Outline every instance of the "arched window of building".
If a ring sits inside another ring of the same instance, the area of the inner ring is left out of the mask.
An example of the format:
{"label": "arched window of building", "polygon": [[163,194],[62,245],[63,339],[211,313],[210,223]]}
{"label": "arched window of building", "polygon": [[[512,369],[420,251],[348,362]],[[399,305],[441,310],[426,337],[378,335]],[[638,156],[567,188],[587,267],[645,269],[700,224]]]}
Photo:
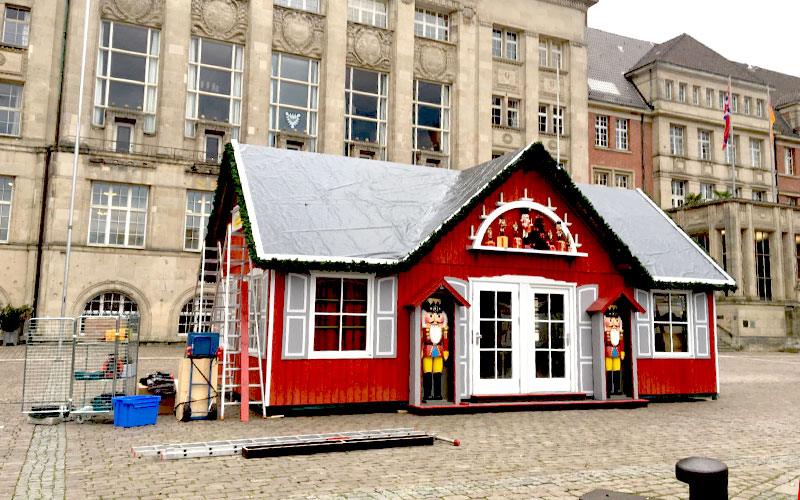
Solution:
{"label": "arched window of building", "polygon": [[182,308],[179,316],[178,329],[178,335],[184,335],[194,331],[200,331],[200,325],[202,319],[203,330],[207,331],[211,318],[211,311],[213,304],[213,296],[205,295],[202,301],[202,315],[200,305],[200,297],[195,297],[186,302]]}
{"label": "arched window of building", "polygon": [[104,292],[91,299],[85,306],[83,312],[83,316],[118,316],[116,315],[139,316],[138,306],[134,300],[124,294],[116,292]]}

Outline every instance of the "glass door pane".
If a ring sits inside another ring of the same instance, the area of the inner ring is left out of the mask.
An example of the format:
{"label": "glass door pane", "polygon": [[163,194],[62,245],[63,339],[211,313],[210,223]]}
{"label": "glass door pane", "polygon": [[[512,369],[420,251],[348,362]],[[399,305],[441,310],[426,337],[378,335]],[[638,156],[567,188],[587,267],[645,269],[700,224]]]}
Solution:
{"label": "glass door pane", "polygon": [[517,286],[509,285],[485,285],[476,286],[476,303],[474,308],[476,332],[473,351],[475,363],[475,394],[511,394],[519,392],[519,373],[517,357],[516,326],[518,319],[515,315]]}

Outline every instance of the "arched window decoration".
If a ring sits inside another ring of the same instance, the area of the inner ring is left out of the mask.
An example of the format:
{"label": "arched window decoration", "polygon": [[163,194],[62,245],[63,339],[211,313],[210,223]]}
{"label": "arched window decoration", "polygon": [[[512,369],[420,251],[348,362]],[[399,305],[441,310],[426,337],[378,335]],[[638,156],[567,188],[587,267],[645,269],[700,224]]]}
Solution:
{"label": "arched window decoration", "polygon": [[550,200],[546,206],[528,199],[505,203],[499,203],[499,207],[490,213],[480,216],[483,220],[477,231],[472,230],[473,249],[506,251],[526,253],[545,253],[574,256],[588,256],[578,251],[581,245],[576,237],[571,233],[566,216],[562,219],[555,213],[556,207],[550,206]]}
{"label": "arched window decoration", "polygon": [[120,315],[133,316],[139,316],[138,306],[134,300],[124,294],[116,292],[106,292],[96,296],[86,303],[83,312],[83,316],[116,316]]}
{"label": "arched window decoration", "polygon": [[200,305],[201,298],[199,296],[191,299],[185,303],[180,312],[178,326],[178,335],[185,335],[194,331],[201,331],[200,327],[202,323],[203,331],[208,331],[211,319],[211,313],[214,299],[213,296],[205,295],[202,300],[202,312]]}

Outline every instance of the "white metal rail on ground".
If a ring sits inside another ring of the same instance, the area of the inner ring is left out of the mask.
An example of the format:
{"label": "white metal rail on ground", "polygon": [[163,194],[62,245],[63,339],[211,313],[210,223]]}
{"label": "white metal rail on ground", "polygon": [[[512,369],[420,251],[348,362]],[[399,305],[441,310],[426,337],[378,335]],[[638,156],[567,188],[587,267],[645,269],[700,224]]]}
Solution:
{"label": "white metal rail on ground", "polygon": [[137,458],[150,457],[157,457],[163,460],[220,456],[241,455],[243,447],[261,446],[288,447],[294,447],[304,444],[310,445],[334,441],[351,440],[381,439],[405,437],[416,437],[431,436],[431,434],[415,428],[398,428],[392,429],[365,430],[336,433],[314,434],[291,436],[281,436],[257,438],[249,438],[217,441],[132,447],[133,456]]}

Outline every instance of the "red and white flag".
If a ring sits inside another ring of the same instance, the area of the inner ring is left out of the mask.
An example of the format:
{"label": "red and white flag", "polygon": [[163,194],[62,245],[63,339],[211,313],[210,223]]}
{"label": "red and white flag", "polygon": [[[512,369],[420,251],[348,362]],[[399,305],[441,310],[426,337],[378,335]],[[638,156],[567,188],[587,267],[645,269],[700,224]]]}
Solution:
{"label": "red and white flag", "polygon": [[724,103],[724,117],[725,125],[722,150],[725,150],[728,145],[729,140],[730,136],[731,126],[731,112],[730,105],[731,93],[730,84],[729,84],[726,95]]}

